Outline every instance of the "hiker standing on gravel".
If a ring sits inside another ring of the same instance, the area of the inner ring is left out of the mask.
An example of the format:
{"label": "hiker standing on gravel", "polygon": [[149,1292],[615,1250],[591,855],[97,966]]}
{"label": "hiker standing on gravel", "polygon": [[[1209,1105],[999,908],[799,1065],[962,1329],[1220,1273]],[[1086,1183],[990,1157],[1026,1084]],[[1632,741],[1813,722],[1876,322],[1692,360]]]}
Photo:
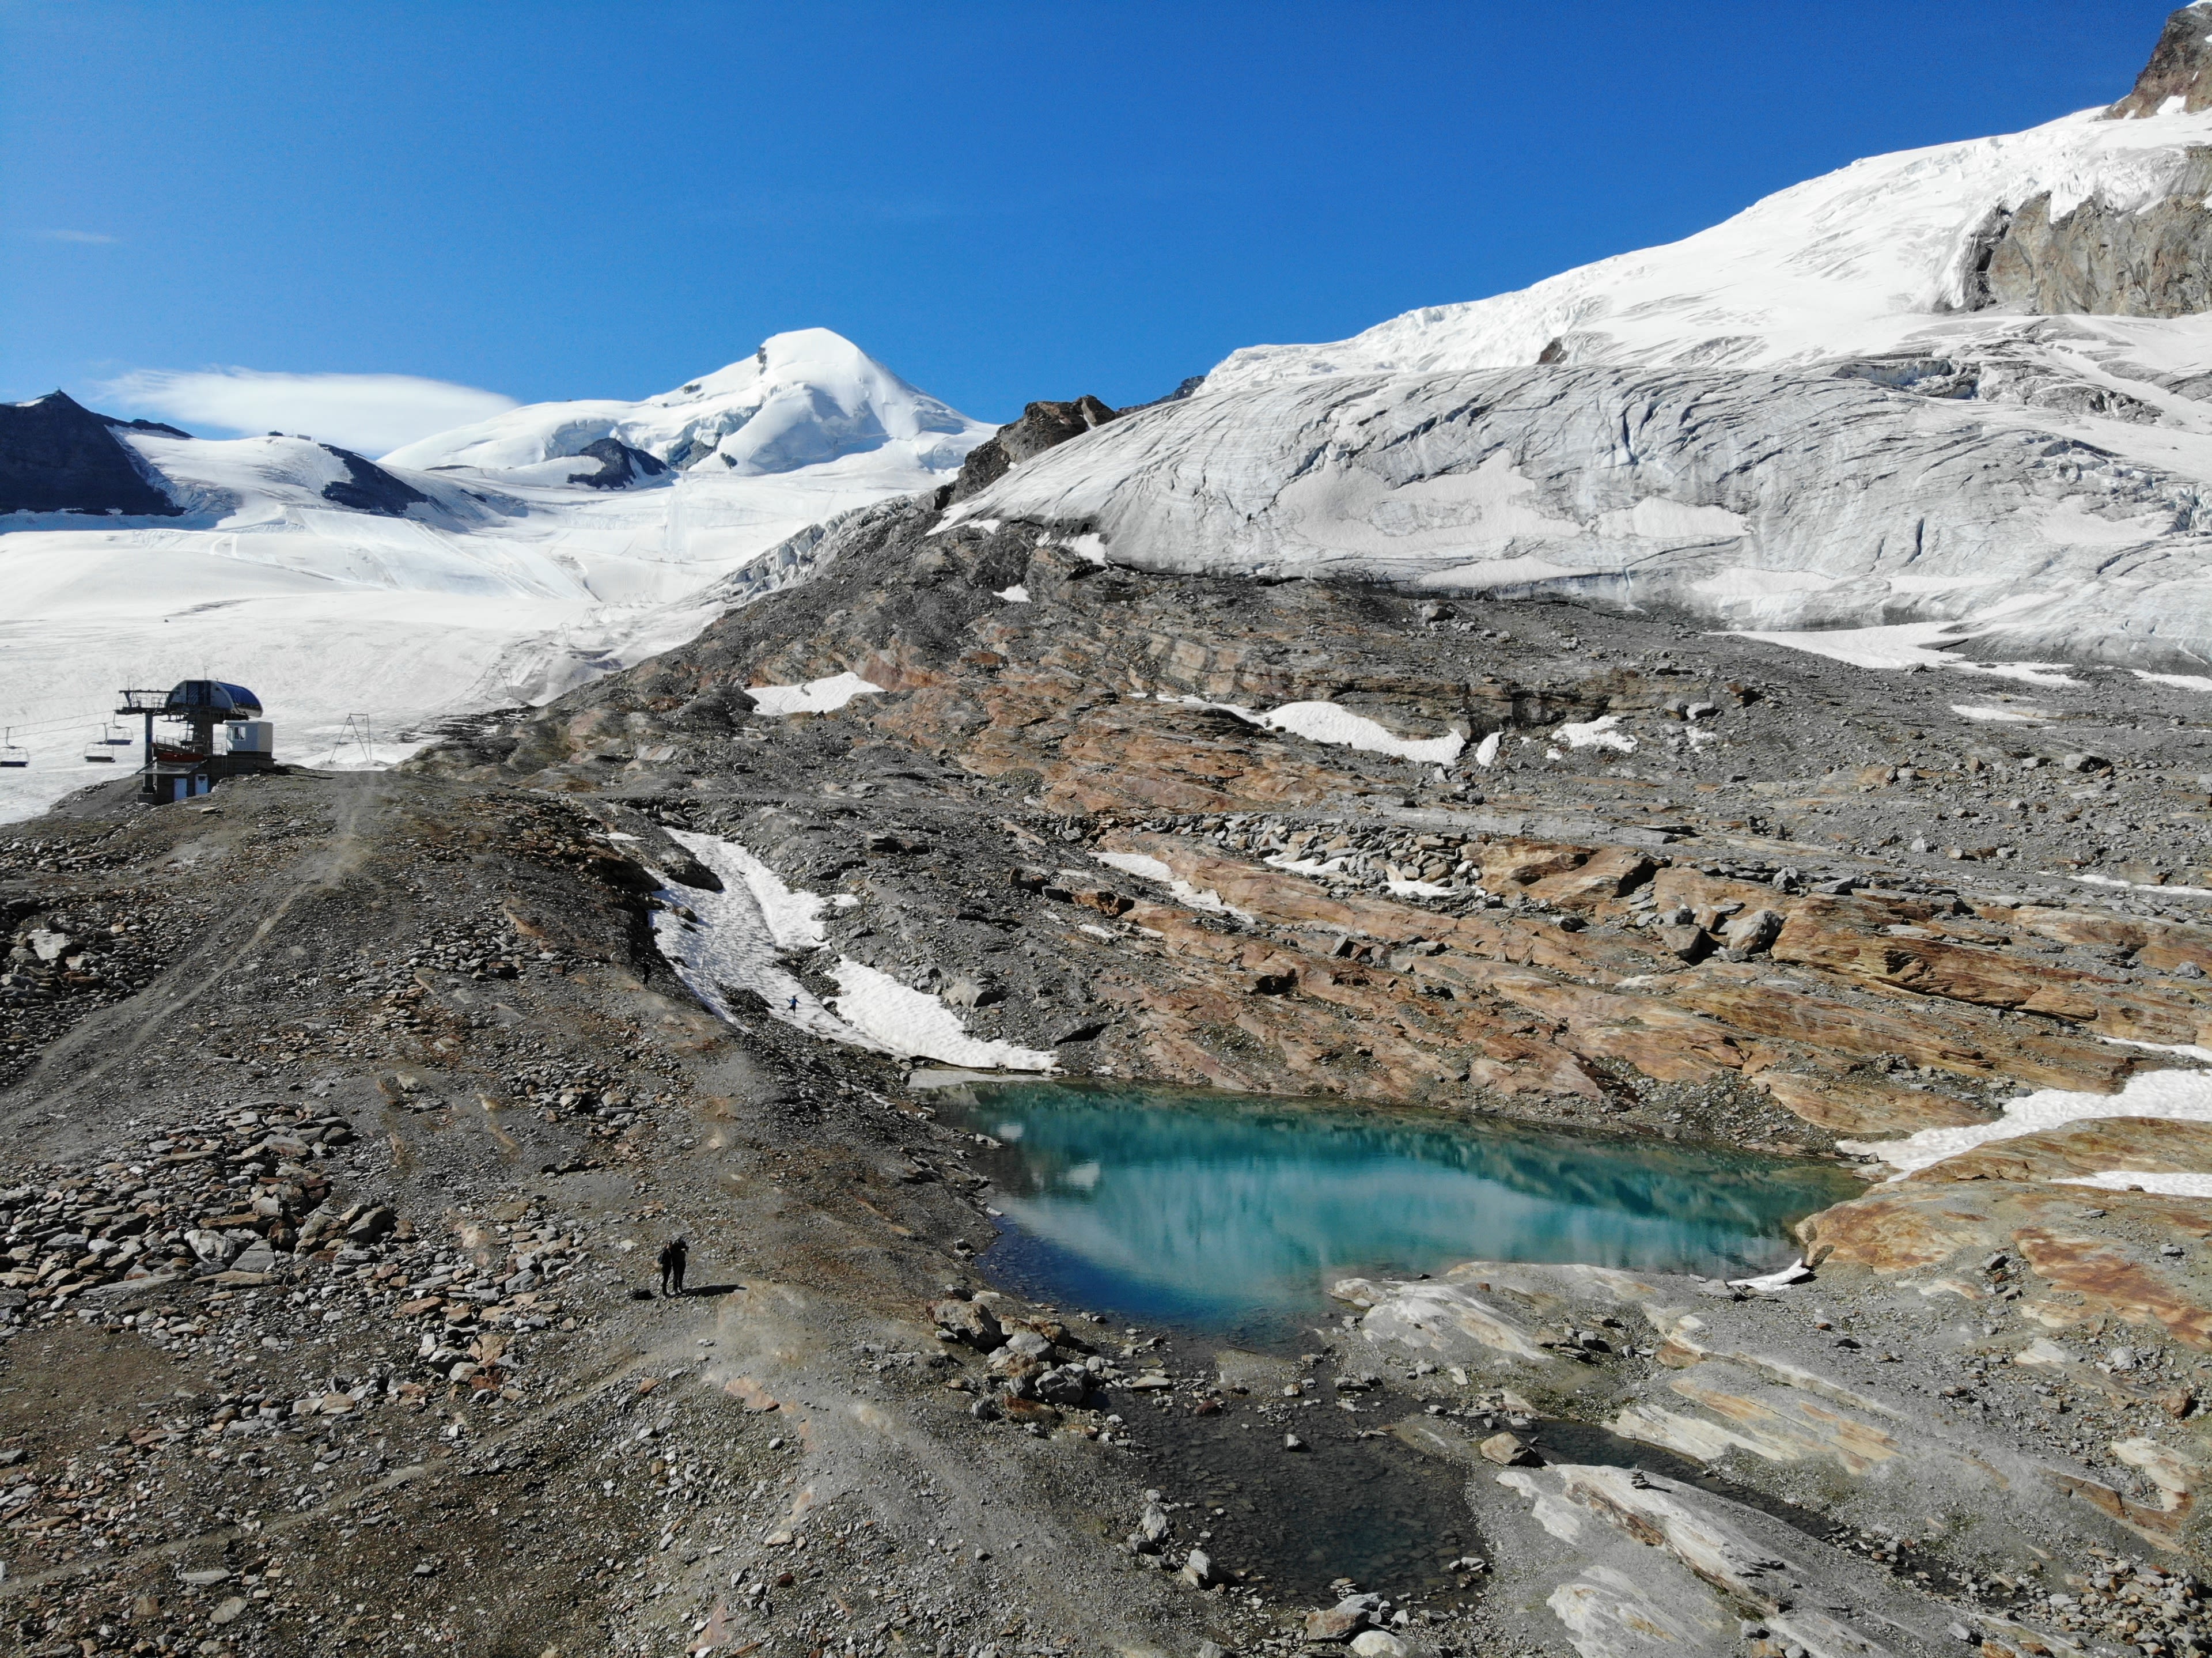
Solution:
{"label": "hiker standing on gravel", "polygon": [[659,1255],[662,1295],[680,1297],[684,1294],[684,1283],[688,1255],[688,1242],[679,1236],[665,1245]]}

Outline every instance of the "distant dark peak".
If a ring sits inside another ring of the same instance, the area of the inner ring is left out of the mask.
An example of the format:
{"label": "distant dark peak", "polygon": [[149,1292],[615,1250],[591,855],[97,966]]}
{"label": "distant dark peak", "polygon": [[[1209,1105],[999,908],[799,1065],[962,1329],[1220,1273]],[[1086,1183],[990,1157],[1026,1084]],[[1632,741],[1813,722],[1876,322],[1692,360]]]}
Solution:
{"label": "distant dark peak", "polygon": [[2212,107],[2212,0],[2198,0],[2168,16],[2159,40],[2131,92],[2106,112],[2107,118],[2144,117],[2160,113],[2172,99],[2182,100],[2173,109],[2191,113]]}
{"label": "distant dark peak", "polygon": [[968,498],[991,485],[1017,465],[1115,418],[1117,411],[1088,394],[1069,402],[1038,401],[1027,405],[1021,418],[1000,428],[994,436],[970,452],[950,490],[946,504]]}
{"label": "distant dark peak", "polygon": [[1124,416],[1138,410],[1186,400],[1194,395],[1205,382],[1207,376],[1202,374],[1186,377],[1169,393],[1143,404],[1126,406],[1118,411]]}
{"label": "distant dark peak", "polygon": [[324,487],[322,496],[334,504],[358,511],[394,517],[403,517],[410,505],[428,502],[430,498],[362,456],[327,444],[320,444],[322,449],[344,464],[349,474],[349,479],[331,482]]}
{"label": "distant dark peak", "polygon": [[641,478],[659,477],[669,471],[667,464],[647,452],[607,436],[584,446],[579,452],[580,458],[591,458],[600,462],[598,471],[568,474],[568,482],[600,489],[624,489]]}
{"label": "distant dark peak", "polygon": [[94,413],[95,417],[112,428],[143,432],[191,440],[193,434],[173,426],[141,418],[125,421],[117,417]]}
{"label": "distant dark peak", "polygon": [[59,390],[24,404],[0,404],[0,512],[64,512],[173,516],[182,510],[150,481],[143,459],[109,429],[118,423],[87,410]]}

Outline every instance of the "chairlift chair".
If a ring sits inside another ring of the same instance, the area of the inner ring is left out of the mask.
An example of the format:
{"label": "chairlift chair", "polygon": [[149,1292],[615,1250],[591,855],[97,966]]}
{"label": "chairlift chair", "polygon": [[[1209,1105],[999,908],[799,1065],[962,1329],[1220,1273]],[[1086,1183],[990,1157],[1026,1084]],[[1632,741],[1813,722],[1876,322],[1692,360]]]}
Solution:
{"label": "chairlift chair", "polygon": [[83,760],[88,763],[114,764],[115,756],[107,745],[108,738],[96,731],[95,737],[87,746],[83,753]]}
{"label": "chairlift chair", "polygon": [[130,747],[135,739],[111,720],[106,723],[100,741],[109,747]]}
{"label": "chairlift chair", "polygon": [[4,736],[0,736],[0,768],[20,768],[27,767],[29,759],[28,751],[13,742],[12,727],[5,728]]}

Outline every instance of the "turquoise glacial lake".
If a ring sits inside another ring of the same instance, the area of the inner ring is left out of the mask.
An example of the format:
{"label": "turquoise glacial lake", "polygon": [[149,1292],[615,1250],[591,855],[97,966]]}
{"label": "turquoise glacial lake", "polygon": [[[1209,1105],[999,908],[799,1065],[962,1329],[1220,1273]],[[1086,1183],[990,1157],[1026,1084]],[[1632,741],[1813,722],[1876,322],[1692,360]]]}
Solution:
{"label": "turquoise glacial lake", "polygon": [[1795,1254],[1789,1228],[1802,1217],[1864,1189],[1858,1181],[1827,1166],[1653,1139],[1544,1130],[1500,1120],[1256,1097],[1039,1083],[967,1087],[938,1096],[950,1121],[1000,1143],[970,1159],[993,1182],[1000,1235],[981,1263],[1001,1285],[1047,1302],[1250,1341],[1279,1338],[1331,1310],[1327,1285],[1346,1274],[1435,1272],[1466,1260],[1584,1264],[1737,1277],[1786,1265]]}

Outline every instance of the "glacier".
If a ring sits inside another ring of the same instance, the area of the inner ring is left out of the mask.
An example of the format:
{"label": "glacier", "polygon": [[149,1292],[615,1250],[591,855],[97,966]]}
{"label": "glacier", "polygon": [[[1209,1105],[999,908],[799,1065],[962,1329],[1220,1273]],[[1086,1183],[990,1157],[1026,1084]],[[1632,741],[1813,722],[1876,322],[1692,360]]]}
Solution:
{"label": "glacier", "polygon": [[[2098,659],[2172,671],[2212,657],[2212,112],[2172,97],[2148,114],[2087,111],[2022,133],[1875,157],[1782,191],[1682,242],[1610,258],[1494,299],[1415,310],[1334,344],[1253,346],[1230,355],[1188,398],[1131,413],[1039,457],[954,509],[970,517],[1032,521],[1059,539],[1093,535],[1111,562],[1154,570],[1374,580],[1436,594],[1562,595],[1767,633],[1919,623],[1961,654]],[[2079,307],[2048,315],[2032,308],[2056,294]]]}

